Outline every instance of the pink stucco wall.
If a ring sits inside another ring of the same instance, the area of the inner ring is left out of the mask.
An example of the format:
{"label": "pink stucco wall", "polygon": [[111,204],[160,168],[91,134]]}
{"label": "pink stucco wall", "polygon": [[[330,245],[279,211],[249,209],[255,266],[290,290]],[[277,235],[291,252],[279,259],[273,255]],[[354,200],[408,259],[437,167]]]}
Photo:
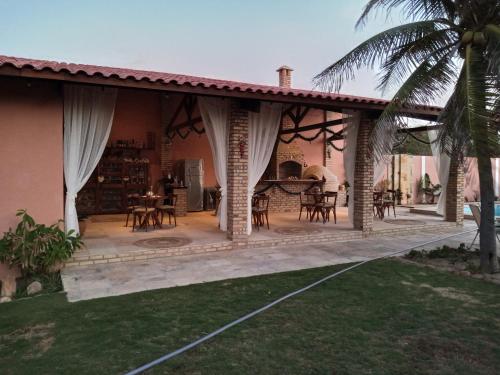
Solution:
{"label": "pink stucco wall", "polygon": [[190,134],[189,137],[184,140],[179,137],[174,138],[172,145],[172,156],[174,160],[189,159],[204,159],[204,186],[215,186],[217,182],[216,180],[211,149],[206,134]]}
{"label": "pink stucco wall", "polygon": [[57,83],[31,80],[0,78],[0,131],[2,143],[0,150],[0,231],[5,231],[18,222],[15,214],[17,209],[25,208],[38,222],[52,224],[63,217],[63,116],[61,91]]}

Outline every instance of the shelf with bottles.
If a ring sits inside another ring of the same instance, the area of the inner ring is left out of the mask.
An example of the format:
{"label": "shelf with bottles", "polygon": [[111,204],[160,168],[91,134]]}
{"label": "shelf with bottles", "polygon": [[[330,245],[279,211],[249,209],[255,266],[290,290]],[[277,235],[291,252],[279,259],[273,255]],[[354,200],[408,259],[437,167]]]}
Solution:
{"label": "shelf with bottles", "polygon": [[104,212],[115,211],[117,212],[123,210],[123,189],[120,188],[116,189],[107,188],[101,190],[100,203],[100,209]]}
{"label": "shelf with bottles", "polygon": [[83,188],[77,195],[76,204],[78,208],[78,212],[86,214],[95,212],[97,208],[97,191],[94,189]]}

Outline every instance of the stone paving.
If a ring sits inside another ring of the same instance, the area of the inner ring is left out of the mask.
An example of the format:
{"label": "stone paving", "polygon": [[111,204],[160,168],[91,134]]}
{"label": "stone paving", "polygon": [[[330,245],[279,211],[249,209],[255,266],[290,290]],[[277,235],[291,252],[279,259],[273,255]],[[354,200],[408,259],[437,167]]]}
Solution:
{"label": "stone paving", "polygon": [[[177,227],[165,225],[160,229],[145,231],[132,231],[131,227],[125,227],[125,215],[100,215],[92,217],[89,221],[83,239],[86,246],[77,251],[71,259],[66,262],[66,267],[74,267],[121,262],[135,261],[165,257],[191,255],[233,249],[233,243],[227,239],[226,234],[218,230],[215,216],[209,212],[190,212],[187,216],[179,218]],[[337,223],[310,222],[304,219],[298,221],[297,213],[272,213],[270,218],[271,224],[269,230],[265,227],[260,230],[254,230],[249,238],[249,248],[264,248],[302,244],[327,243],[359,239],[363,237],[363,232],[354,230],[348,219],[346,207],[338,207]],[[408,208],[397,207],[397,218],[391,216],[382,220],[374,218],[373,235],[382,236],[391,235],[395,232],[438,231],[455,226],[454,222],[446,222],[440,217],[425,215],[411,214]]]}
{"label": "stone paving", "polygon": [[[120,295],[154,289],[165,288],[228,279],[283,272],[366,260],[387,254],[455,233],[476,229],[474,223],[466,221],[463,227],[431,232],[423,232],[411,234],[396,234],[349,241],[308,245],[233,250],[185,256],[175,256],[164,258],[108,264],[98,264],[81,267],[72,267],[63,269],[62,276],[64,287],[69,301],[74,301]],[[473,232],[425,246],[429,249],[445,243],[455,247],[462,242],[470,243],[475,233]]]}

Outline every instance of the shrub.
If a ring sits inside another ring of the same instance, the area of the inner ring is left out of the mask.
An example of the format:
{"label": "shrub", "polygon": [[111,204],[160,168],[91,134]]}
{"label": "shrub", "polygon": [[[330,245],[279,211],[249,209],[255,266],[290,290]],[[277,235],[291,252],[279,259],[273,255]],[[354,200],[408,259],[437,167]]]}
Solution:
{"label": "shrub", "polygon": [[34,219],[24,210],[18,210],[16,216],[20,217],[20,221],[15,230],[9,229],[0,240],[0,262],[4,262],[10,266],[19,266],[24,276],[33,274],[48,273],[51,267],[71,257],[74,251],[82,246],[82,242],[80,236],[75,234],[73,230],[67,233],[59,228],[61,221],[50,226],[35,223]]}

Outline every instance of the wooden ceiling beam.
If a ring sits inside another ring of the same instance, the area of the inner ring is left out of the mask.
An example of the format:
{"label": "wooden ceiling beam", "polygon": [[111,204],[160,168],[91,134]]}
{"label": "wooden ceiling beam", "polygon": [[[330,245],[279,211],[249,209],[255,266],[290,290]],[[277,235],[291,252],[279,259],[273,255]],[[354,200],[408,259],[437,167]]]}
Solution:
{"label": "wooden ceiling beam", "polygon": [[335,119],[337,120],[333,120],[319,123],[311,125],[304,126],[297,128],[281,130],[279,134],[281,135],[298,133],[313,130],[320,129],[342,124],[344,121],[344,119]]}

